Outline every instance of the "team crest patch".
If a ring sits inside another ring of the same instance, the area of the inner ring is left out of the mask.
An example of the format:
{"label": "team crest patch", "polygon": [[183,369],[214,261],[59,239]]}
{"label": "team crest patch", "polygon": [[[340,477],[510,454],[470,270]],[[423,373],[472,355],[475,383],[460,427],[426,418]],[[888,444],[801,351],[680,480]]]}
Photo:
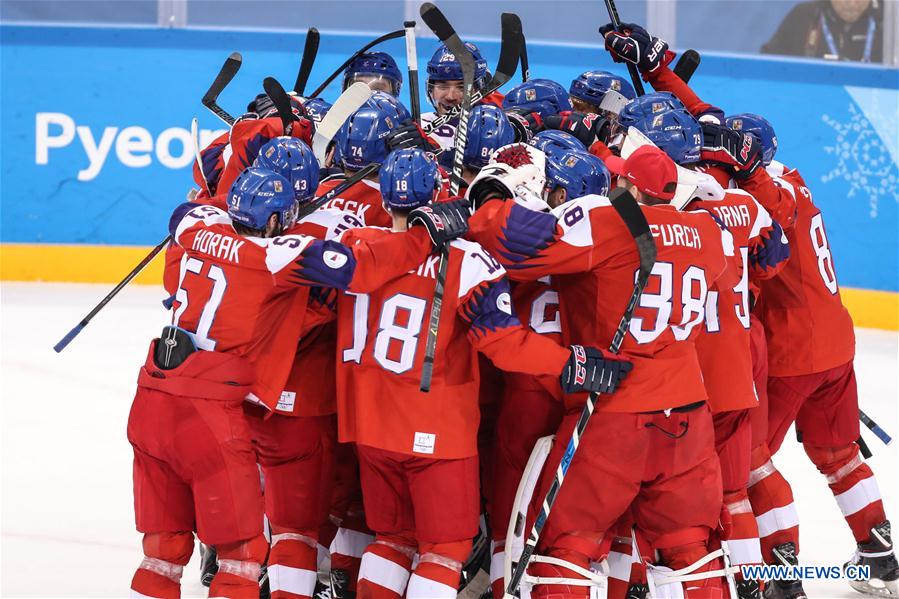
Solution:
{"label": "team crest patch", "polygon": [[734,119],[732,123],[732,129],[737,130],[742,130],[743,128],[743,124],[742,119]]}
{"label": "team crest patch", "polygon": [[340,268],[346,264],[348,258],[345,254],[335,251],[329,250],[324,252],[322,256],[323,260],[328,267],[334,269]]}
{"label": "team crest patch", "polygon": [[497,297],[496,302],[497,308],[502,312],[511,315],[512,311],[511,302],[511,298],[509,293],[503,292]]}
{"label": "team crest patch", "polygon": [[565,162],[565,166],[570,167],[570,168],[575,166],[578,162],[578,157],[575,155],[571,155],[567,157]]}
{"label": "team crest patch", "polygon": [[664,103],[659,102],[656,102],[652,103],[652,112],[655,113],[661,112],[665,110],[666,108],[666,104]]}
{"label": "team crest patch", "polygon": [[663,122],[663,115],[658,115],[653,119],[652,126],[653,128],[657,128],[661,126]]}
{"label": "team crest patch", "polygon": [[526,89],[525,92],[525,97],[526,101],[531,102],[536,101],[536,90],[534,89]]}
{"label": "team crest patch", "polygon": [[621,89],[621,82],[618,80],[612,80],[610,84],[610,89],[614,91],[620,91]]}
{"label": "team crest patch", "polygon": [[394,126],[389,116],[385,116],[385,121],[388,127],[392,129]]}
{"label": "team crest patch", "polygon": [[282,192],[283,188],[282,182],[281,181],[277,179],[273,181],[274,192],[278,193]]}
{"label": "team crest patch", "polygon": [[271,158],[271,157],[275,151],[275,147],[273,146],[268,148],[265,154],[266,158]]}

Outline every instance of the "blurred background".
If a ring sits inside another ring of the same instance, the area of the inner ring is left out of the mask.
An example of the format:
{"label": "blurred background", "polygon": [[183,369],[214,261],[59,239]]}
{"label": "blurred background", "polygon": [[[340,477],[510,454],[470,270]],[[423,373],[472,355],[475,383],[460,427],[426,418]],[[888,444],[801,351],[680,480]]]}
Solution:
{"label": "blurred background", "polygon": [[[417,1],[183,0],[84,1],[80,0],[1,0],[0,5],[0,175],[0,263],[3,280],[117,281],[164,235],[168,214],[191,187],[192,147],[188,125],[195,114],[200,119],[201,143],[213,138],[224,126],[198,102],[227,56],[235,49],[243,54],[243,69],[220,97],[220,105],[237,116],[260,89],[263,77],[273,75],[289,87],[297,74],[306,28],[316,26],[323,38],[308,89],[312,89],[352,53],[375,36],[400,28],[405,19],[419,20]],[[640,23],[678,50],[695,48],[703,60],[691,83],[700,96],[730,114],[747,111],[760,113],[774,124],[781,144],[777,159],[800,170],[824,214],[845,300],[859,325],[899,329],[899,166],[899,17],[896,0],[618,0],[621,21]],[[602,1],[444,0],[437,2],[463,38],[476,42],[492,65],[497,60],[500,12],[519,13],[528,42],[532,76],[553,78],[565,86],[584,69],[604,69],[626,74],[602,49],[597,28],[609,20]],[[437,46],[429,31],[418,27],[420,70]],[[406,69],[402,38],[382,45]],[[322,95],[331,102],[340,92],[340,77]],[[142,282],[158,282],[158,263],[143,275]]]}

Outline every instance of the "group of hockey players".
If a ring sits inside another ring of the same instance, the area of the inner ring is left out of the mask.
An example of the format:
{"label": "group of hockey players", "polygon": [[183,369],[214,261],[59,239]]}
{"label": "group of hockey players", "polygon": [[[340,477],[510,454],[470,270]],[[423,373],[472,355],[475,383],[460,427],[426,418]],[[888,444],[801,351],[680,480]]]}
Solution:
{"label": "group of hockey players", "polygon": [[[589,394],[599,396],[517,594],[534,597],[806,597],[799,579],[761,581],[742,577],[741,564],[800,564],[799,521],[790,485],[776,468],[776,455],[791,425],[834,496],[858,545],[847,565],[870,565],[870,578],[850,582],[859,592],[896,597],[899,574],[888,522],[873,473],[860,454],[852,320],[842,304],[822,213],[798,170],[776,161],[777,138],[770,122],[758,114],[732,114],[704,102],[668,67],[675,54],[637,24],[603,28],[606,49],[616,62],[631,62],[655,91],[638,96],[627,79],[599,70],[579,74],[568,87],[538,77],[485,97],[469,111],[461,182],[450,176],[458,116],[435,128],[428,124],[458,109],[466,92],[459,60],[443,45],[427,64],[427,96],[435,110],[416,121],[399,99],[404,77],[393,58],[381,52],[364,53],[345,70],[344,89],[361,80],[376,91],[339,129],[321,165],[312,153],[313,132],[331,105],[319,98],[293,98],[293,123],[283,122],[269,97],[258,95],[228,133],[205,148],[193,175],[201,190],[172,214],[164,277],[172,323],[150,345],[127,427],[134,454],[135,513],[145,556],[132,581],[133,597],[176,597],[197,536],[203,544],[211,597],[256,598],[263,578],[272,597],[452,598],[483,564],[491,583],[484,595],[501,598]],[[619,350],[608,351],[635,284],[640,259],[634,238],[608,197],[618,187],[635,197],[655,239],[657,257]],[[306,205],[374,162],[380,169],[301,218]],[[467,44],[476,64],[475,90],[491,78],[477,46]],[[430,322],[438,282],[443,294],[436,328]],[[428,342],[436,334],[432,372],[424,374]]]}

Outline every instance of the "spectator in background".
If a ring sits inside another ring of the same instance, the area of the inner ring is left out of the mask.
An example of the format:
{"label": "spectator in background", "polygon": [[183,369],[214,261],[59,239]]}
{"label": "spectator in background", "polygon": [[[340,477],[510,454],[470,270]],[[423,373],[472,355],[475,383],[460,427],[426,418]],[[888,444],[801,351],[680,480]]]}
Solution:
{"label": "spectator in background", "polygon": [[868,62],[881,62],[883,47],[883,5],[877,0],[810,0],[796,5],[786,16],[773,36],[761,49],[761,53],[826,58],[824,59]]}

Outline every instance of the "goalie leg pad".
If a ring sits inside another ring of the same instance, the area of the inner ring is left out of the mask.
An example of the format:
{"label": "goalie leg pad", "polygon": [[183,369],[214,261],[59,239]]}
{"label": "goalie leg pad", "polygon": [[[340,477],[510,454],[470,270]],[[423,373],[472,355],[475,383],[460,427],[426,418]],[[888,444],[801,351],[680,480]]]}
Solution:
{"label": "goalie leg pad", "polygon": [[672,599],[684,597],[689,598],[715,599],[724,597],[724,586],[722,578],[729,573],[723,564],[724,549],[709,553],[707,541],[709,534],[709,529],[701,527],[693,527],[664,535],[654,540],[653,545],[658,551],[664,566],[647,565],[647,579],[651,596]]}

